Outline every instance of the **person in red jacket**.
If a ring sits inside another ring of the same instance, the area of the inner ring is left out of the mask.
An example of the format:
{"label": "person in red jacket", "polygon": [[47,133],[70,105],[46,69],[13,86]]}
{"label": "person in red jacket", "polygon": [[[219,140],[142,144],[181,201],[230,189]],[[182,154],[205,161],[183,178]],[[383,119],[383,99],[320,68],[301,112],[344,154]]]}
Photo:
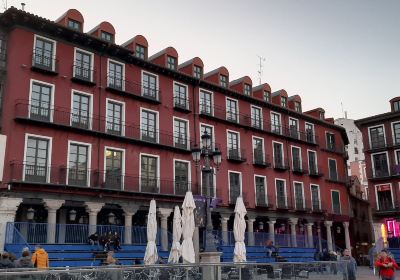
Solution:
{"label": "person in red jacket", "polygon": [[383,250],[379,255],[375,264],[378,268],[380,272],[379,272],[382,279],[383,280],[395,280],[395,269],[396,269],[400,268],[393,258],[389,255],[388,255],[387,251]]}

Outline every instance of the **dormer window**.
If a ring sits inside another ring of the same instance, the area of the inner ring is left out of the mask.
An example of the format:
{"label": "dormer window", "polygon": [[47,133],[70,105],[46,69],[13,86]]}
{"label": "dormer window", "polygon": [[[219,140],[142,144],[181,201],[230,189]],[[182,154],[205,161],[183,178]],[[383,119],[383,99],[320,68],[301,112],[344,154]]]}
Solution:
{"label": "dormer window", "polygon": [[301,103],[296,101],[294,103],[294,107],[296,112],[301,112],[302,111],[301,107]]}
{"label": "dormer window", "polygon": [[194,68],[194,74],[195,78],[201,79],[202,77],[202,68],[198,66],[195,65]]}
{"label": "dormer window", "polygon": [[221,74],[220,77],[220,86],[225,87],[229,86],[228,85],[228,77],[224,75]]}
{"label": "dormer window", "polygon": [[393,104],[393,108],[394,112],[399,112],[400,110],[400,101],[394,101]]}
{"label": "dormer window", "polygon": [[269,102],[270,102],[270,92],[266,91],[264,91],[263,98],[264,96],[264,101]]}
{"label": "dormer window", "polygon": [[167,56],[167,68],[168,68],[172,70],[176,70],[176,58],[171,56]]}
{"label": "dormer window", "polygon": [[324,117],[324,112],[320,112],[319,115],[320,119],[322,120],[326,119]]}
{"label": "dormer window", "polygon": [[145,59],[145,47],[141,45],[137,44],[136,43],[135,52],[135,56],[141,59]]}
{"label": "dormer window", "polygon": [[70,19],[68,19],[68,27],[72,29],[80,31],[81,29],[81,23],[77,21]]}
{"label": "dormer window", "polygon": [[101,39],[102,39],[109,42],[113,42],[113,34],[103,31],[101,31]]}
{"label": "dormer window", "polygon": [[245,84],[244,87],[244,94],[248,96],[252,95],[251,94],[251,86],[249,84]]}
{"label": "dormer window", "polygon": [[281,96],[281,106],[283,107],[287,107],[287,98],[283,96]]}

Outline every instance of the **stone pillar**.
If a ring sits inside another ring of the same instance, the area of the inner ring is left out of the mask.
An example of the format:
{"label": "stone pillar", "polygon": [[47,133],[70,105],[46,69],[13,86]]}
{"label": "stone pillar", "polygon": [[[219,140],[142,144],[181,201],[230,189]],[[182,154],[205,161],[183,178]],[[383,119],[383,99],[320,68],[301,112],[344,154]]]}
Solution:
{"label": "stone pillar", "polygon": [[69,219],[69,214],[66,208],[59,210],[59,222],[58,222],[63,228],[58,230],[58,243],[62,244],[65,243],[65,234],[66,230],[67,219]]}
{"label": "stone pillar", "polygon": [[345,243],[346,249],[352,250],[351,249],[350,239],[349,232],[349,222],[343,222],[345,237]]}
{"label": "stone pillar", "polygon": [[125,221],[124,225],[124,244],[130,245],[131,243],[132,245],[132,218],[139,208],[138,204],[133,206],[129,205],[121,205],[122,208],[124,212]]}
{"label": "stone pillar", "polygon": [[324,224],[326,228],[327,236],[327,241],[328,251],[332,251],[333,249],[332,238],[332,234],[331,230],[332,224],[334,222],[330,221],[325,221]]}
{"label": "stone pillar", "polygon": [[298,222],[298,218],[289,218],[290,229],[291,233],[291,243],[292,247],[297,247],[297,241],[296,230],[296,226]]}
{"label": "stone pillar", "polygon": [[195,258],[197,264],[200,261],[199,256],[200,249],[199,242],[199,227],[195,226],[195,229],[193,235],[193,242],[195,253]]}
{"label": "stone pillar", "polygon": [[322,242],[321,229],[319,221],[317,224],[317,228],[318,240],[319,251],[322,252]]}
{"label": "stone pillar", "polygon": [[4,246],[6,242],[12,242],[13,234],[13,227],[10,226],[9,234],[10,235],[6,236],[7,224],[9,222],[14,222],[17,209],[22,201],[22,198],[21,198],[0,197],[0,252],[4,252]]}
{"label": "stone pillar", "polygon": [[269,222],[268,220],[269,232],[269,238],[275,245],[275,226],[274,226],[276,222],[276,220],[270,220]]}
{"label": "stone pillar", "polygon": [[221,222],[222,238],[224,245],[228,245],[229,240],[228,231],[228,222],[230,218],[230,214],[222,214],[221,212]]}
{"label": "stone pillar", "polygon": [[248,240],[248,246],[253,246],[255,245],[254,230],[254,226],[255,218],[249,217],[247,221]]}
{"label": "stone pillar", "polygon": [[50,244],[54,244],[56,240],[55,240],[56,235],[57,215],[57,211],[62,205],[65,201],[66,200],[45,199],[44,200],[45,206],[48,212],[47,223],[47,243]]}
{"label": "stone pillar", "polygon": [[307,233],[308,247],[310,248],[314,247],[313,243],[313,239],[312,230],[313,223],[308,223],[306,224],[307,228]]}
{"label": "stone pillar", "polygon": [[89,236],[97,231],[97,216],[98,214],[101,210],[104,205],[104,203],[90,202],[86,202],[86,209],[89,215]]}
{"label": "stone pillar", "polygon": [[168,251],[168,218],[171,214],[173,210],[174,209],[164,208],[159,208],[158,211],[159,216],[160,214],[161,226],[161,250],[164,251]]}

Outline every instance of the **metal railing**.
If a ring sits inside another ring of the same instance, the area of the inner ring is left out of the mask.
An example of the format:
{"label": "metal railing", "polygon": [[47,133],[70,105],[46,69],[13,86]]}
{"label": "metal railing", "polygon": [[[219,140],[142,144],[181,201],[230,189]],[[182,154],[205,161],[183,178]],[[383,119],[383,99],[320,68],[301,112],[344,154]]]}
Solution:
{"label": "metal railing", "polygon": [[322,167],[320,166],[315,166],[317,165],[312,166],[312,164],[309,168],[309,169],[308,173],[310,177],[322,177],[324,175],[322,171]]}
{"label": "metal railing", "polygon": [[95,73],[96,73],[92,66],[85,66],[74,64],[73,67],[73,78],[84,82],[90,83],[94,83],[96,82],[95,80],[96,76]]}
{"label": "metal railing", "polygon": [[260,150],[254,149],[253,152],[254,155],[253,162],[254,165],[266,167],[270,166],[270,162],[269,155],[265,154],[264,155],[262,150]]}
{"label": "metal railing", "polygon": [[42,70],[52,72],[57,72],[58,68],[58,60],[52,53],[52,52],[43,52],[39,50],[32,52],[32,67]]}
{"label": "metal railing", "polygon": [[342,155],[346,155],[347,153],[345,147],[345,146],[336,143],[334,144],[328,144],[330,143],[326,144],[325,148],[322,149],[329,152],[331,152],[336,153]]}
{"label": "metal railing", "polygon": [[191,111],[191,107],[190,105],[189,98],[183,98],[179,96],[174,96],[174,108],[185,110],[187,111]]}
{"label": "metal railing", "polygon": [[372,176],[368,179],[385,179],[389,177],[391,177],[400,176],[400,165],[398,165],[396,164],[389,169],[390,168],[385,169],[377,169],[373,170],[372,168],[368,170],[370,170],[370,174],[372,174]]}
{"label": "metal railing", "polygon": [[273,166],[275,169],[282,170],[289,170],[290,168],[288,164],[288,163],[287,159],[285,159],[281,156],[275,155],[273,161]]}
{"label": "metal railing", "polygon": [[246,155],[246,150],[244,149],[238,149],[228,148],[227,159],[233,161],[238,161],[242,162],[247,160]]}

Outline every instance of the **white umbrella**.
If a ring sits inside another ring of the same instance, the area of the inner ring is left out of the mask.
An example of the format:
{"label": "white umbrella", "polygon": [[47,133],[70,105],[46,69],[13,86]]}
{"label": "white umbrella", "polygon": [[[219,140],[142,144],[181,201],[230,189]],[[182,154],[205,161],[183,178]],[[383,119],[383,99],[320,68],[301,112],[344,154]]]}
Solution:
{"label": "white umbrella", "polygon": [[173,239],[170,253],[168,261],[170,263],[178,263],[181,255],[181,249],[180,242],[182,234],[182,219],[179,207],[175,206],[173,221]]}
{"label": "white umbrella", "polygon": [[182,248],[182,256],[184,263],[195,263],[195,255],[193,243],[193,239],[192,241],[195,225],[194,218],[194,214],[193,212],[196,207],[195,204],[192,193],[187,191],[185,197],[182,207],[182,224],[183,240],[181,248]]}
{"label": "white umbrella", "polygon": [[158,256],[156,244],[157,229],[156,210],[156,203],[154,199],[150,201],[150,206],[148,215],[147,226],[147,245],[144,258],[144,264],[147,265],[152,265],[156,263],[158,259]]}
{"label": "white umbrella", "polygon": [[234,252],[234,262],[246,262],[246,249],[244,241],[245,240],[245,236],[246,224],[245,219],[244,219],[247,212],[243,202],[243,200],[241,196],[237,197],[234,213],[235,211],[234,228],[235,245]]}

